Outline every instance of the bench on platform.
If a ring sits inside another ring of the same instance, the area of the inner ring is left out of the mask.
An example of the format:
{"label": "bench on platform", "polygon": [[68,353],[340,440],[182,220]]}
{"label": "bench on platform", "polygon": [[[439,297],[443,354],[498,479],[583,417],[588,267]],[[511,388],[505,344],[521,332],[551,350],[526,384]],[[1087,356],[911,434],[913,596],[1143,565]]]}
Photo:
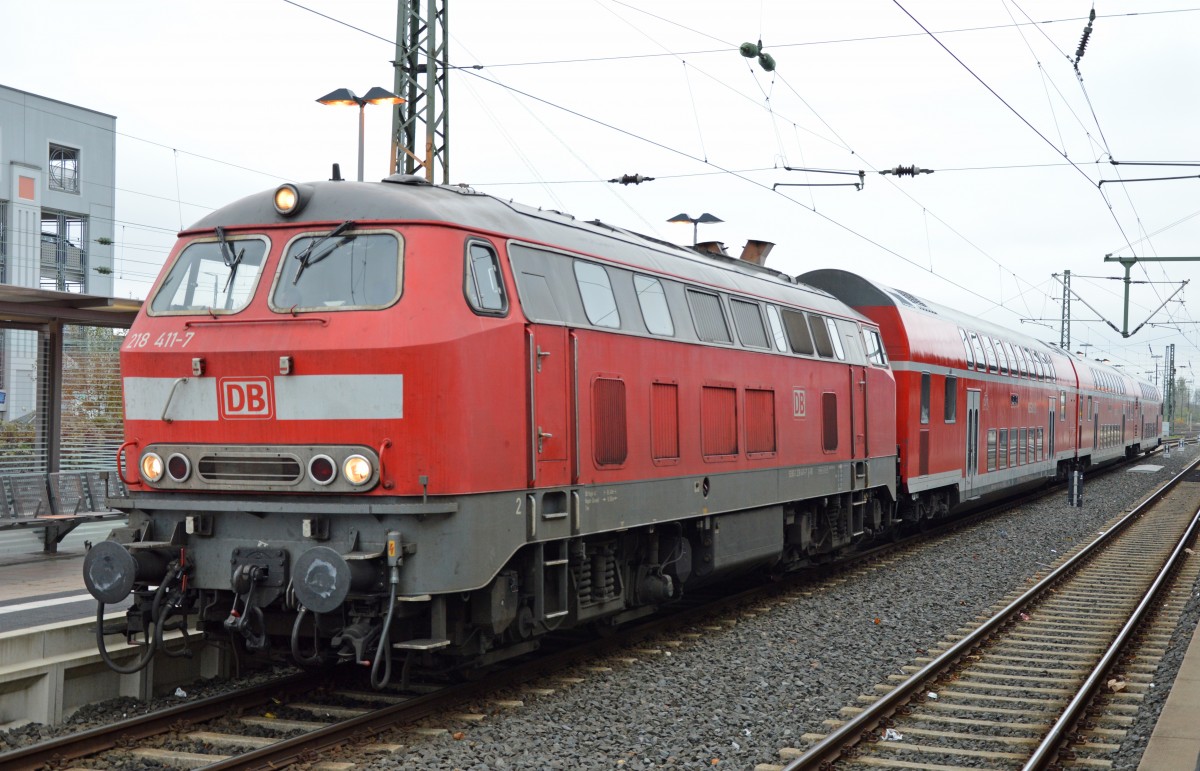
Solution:
{"label": "bench on platform", "polygon": [[83,523],[103,520],[124,518],[125,514],[108,506],[110,499],[127,497],[127,490],[116,475],[101,471],[61,472],[11,475],[0,478],[0,530],[23,528],[42,528],[44,552],[56,553],[58,545],[70,532]]}

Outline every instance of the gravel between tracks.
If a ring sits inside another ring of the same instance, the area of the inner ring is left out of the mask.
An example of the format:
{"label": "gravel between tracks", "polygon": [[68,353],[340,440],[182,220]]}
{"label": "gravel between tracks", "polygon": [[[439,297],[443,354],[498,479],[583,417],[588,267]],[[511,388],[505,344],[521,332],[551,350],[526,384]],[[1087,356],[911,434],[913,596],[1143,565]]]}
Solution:
{"label": "gravel between tracks", "polygon": [[[407,745],[399,754],[357,757],[360,769],[464,770],[722,768],[751,769],[758,763],[780,763],[778,749],[804,745],[801,734],[826,731],[822,722],[939,643],[948,632],[968,623],[1080,542],[1091,539],[1113,516],[1139,502],[1151,488],[1179,471],[1198,451],[1195,446],[1166,458],[1155,456],[1143,462],[1164,467],[1155,473],[1117,472],[1086,483],[1084,508],[1070,508],[1061,493],[917,548],[889,565],[764,612],[735,616],[736,624],[717,631],[696,629],[705,636],[657,656],[636,655],[636,663],[612,665],[612,672],[580,672],[581,683],[556,686],[552,695],[512,694],[525,706],[507,709],[480,703],[469,710],[488,713],[482,723],[428,723],[451,731],[439,736],[380,737]],[[1115,769],[1135,769],[1200,616],[1200,589],[1198,585],[1135,725],[1113,761]],[[85,707],[62,727],[31,726],[0,733],[0,750],[118,719],[122,713],[171,706],[181,700],[170,698],[143,704],[120,700]],[[208,684],[191,692],[208,696],[222,686]]]}
{"label": "gravel between tracks", "polygon": [[[890,565],[737,623],[724,631],[704,631],[705,637],[659,657],[639,656],[636,664],[616,664],[610,673],[582,673],[583,683],[564,686],[547,696],[513,695],[526,703],[521,709],[495,710],[479,725],[451,727],[452,733],[430,739],[409,736],[403,755],[362,761],[368,769],[564,769],[751,768],[760,763],[780,763],[778,749],[806,745],[800,738],[806,732],[826,732],[822,722],[942,640],[948,632],[967,624],[1083,540],[1090,540],[1107,521],[1140,501],[1149,490],[1183,468],[1198,450],[1193,446],[1166,459],[1156,455],[1144,463],[1164,466],[1156,473],[1119,472],[1086,482],[1084,508],[1070,508],[1061,493],[919,548]],[[1135,769],[1200,615],[1198,586],[1157,678],[1156,686],[1114,762],[1115,769]]]}

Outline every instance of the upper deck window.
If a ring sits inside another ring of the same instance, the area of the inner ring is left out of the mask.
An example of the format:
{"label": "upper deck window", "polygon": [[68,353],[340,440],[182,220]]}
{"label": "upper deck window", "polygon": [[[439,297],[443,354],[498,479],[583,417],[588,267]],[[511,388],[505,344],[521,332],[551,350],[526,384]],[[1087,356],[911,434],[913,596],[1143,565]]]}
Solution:
{"label": "upper deck window", "polygon": [[389,232],[352,231],[338,234],[336,228],[332,233],[320,233],[298,237],[292,241],[280,265],[271,299],[271,308],[277,311],[341,310],[385,307],[395,302],[400,294],[402,274],[401,265],[401,243],[396,234]]}
{"label": "upper deck window", "polygon": [[150,313],[155,314],[177,313],[184,314],[233,313],[245,307],[252,296],[262,270],[268,243],[262,236],[244,238],[226,238],[224,246],[215,238],[197,240],[188,245],[178,257],[150,302]]}
{"label": "upper deck window", "polygon": [[958,329],[966,354],[966,361],[968,369],[974,369],[975,363],[974,354],[971,345],[968,341],[966,332],[961,328]]}

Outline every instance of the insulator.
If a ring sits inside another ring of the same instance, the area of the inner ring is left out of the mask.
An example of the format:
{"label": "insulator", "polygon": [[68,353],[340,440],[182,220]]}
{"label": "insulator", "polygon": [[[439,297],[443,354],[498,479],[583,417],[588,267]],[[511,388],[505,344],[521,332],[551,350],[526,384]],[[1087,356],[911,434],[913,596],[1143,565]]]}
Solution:
{"label": "insulator", "polygon": [[1090,22],[1085,28],[1080,41],[1076,54],[1076,59],[1077,61],[1084,55],[1092,30]]}
{"label": "insulator", "polygon": [[776,63],[773,57],[768,53],[760,53],[758,60],[761,67],[764,71],[773,72],[776,67]]}
{"label": "insulator", "polygon": [[739,47],[739,51],[742,56],[748,58],[755,58],[760,52],[760,47],[750,42],[745,42]]}

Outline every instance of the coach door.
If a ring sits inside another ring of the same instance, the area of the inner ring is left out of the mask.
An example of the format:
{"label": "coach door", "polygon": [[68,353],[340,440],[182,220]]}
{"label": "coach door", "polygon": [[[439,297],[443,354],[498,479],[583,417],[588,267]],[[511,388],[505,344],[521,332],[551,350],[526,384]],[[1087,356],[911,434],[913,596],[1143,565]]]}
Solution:
{"label": "coach door", "polygon": [[966,454],[966,465],[963,486],[963,493],[972,493],[979,464],[980,390],[967,389]]}
{"label": "coach door", "polygon": [[529,481],[531,486],[559,486],[570,484],[569,448],[571,439],[570,424],[572,382],[569,349],[569,337],[567,328],[558,326],[527,325],[526,332],[528,352],[529,412]]}
{"label": "coach door", "polygon": [[1047,458],[1053,462],[1056,458],[1056,441],[1055,443],[1056,412],[1058,400],[1054,397],[1049,397],[1048,425],[1047,438],[1049,443],[1048,448]]}

